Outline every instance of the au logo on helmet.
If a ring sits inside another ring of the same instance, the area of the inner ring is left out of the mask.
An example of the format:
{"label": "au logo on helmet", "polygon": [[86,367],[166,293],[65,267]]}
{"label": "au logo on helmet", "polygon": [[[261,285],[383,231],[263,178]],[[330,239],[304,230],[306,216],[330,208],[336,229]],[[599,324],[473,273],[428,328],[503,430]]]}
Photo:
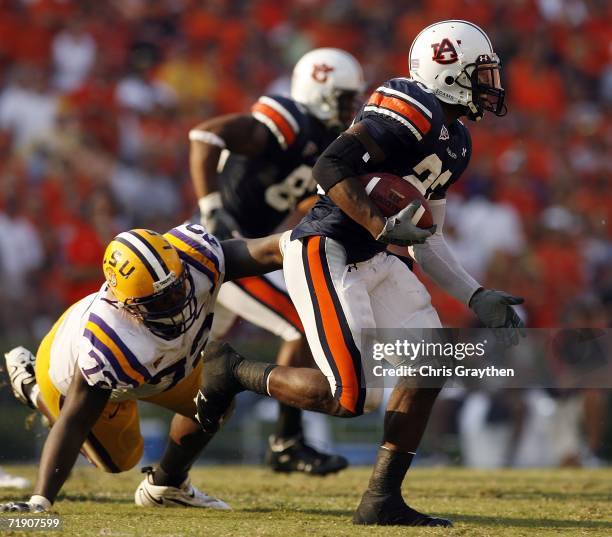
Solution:
{"label": "au logo on helmet", "polygon": [[321,83],[325,83],[328,79],[328,73],[334,71],[334,67],[332,67],[324,63],[319,64],[314,64],[311,76],[314,80]]}
{"label": "au logo on helmet", "polygon": [[[456,50],[452,42],[448,38],[444,38],[441,42],[431,44],[433,52],[432,60],[437,63],[442,64],[452,64],[458,60],[458,55]],[[461,44],[460,39],[456,43]]]}

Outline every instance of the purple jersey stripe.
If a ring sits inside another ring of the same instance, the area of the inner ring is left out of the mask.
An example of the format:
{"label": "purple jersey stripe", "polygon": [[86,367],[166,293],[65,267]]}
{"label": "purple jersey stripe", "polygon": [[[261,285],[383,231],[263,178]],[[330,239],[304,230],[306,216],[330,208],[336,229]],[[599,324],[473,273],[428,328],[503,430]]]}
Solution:
{"label": "purple jersey stripe", "polygon": [[147,369],[140,363],[136,357],[124,343],[116,332],[100,317],[94,313],[90,313],[89,320],[98,326],[121,350],[127,359],[130,365],[137,371],[147,380],[151,378],[151,375]]}
{"label": "purple jersey stripe", "polygon": [[109,348],[101,341],[98,338],[91,330],[85,328],[84,334],[96,349],[102,353],[111,365],[117,376],[120,379],[125,383],[129,384],[135,387],[139,386],[139,382],[125,373]]}
{"label": "purple jersey stripe", "polygon": [[100,357],[94,351],[90,351],[88,355],[95,360],[97,365],[93,367],[85,369],[86,368],[81,368],[82,373],[87,377],[88,377],[104,369],[104,364]]}
{"label": "purple jersey stripe", "polygon": [[220,272],[219,263],[218,257],[210,250],[180,231],[176,228],[174,228],[168,232],[170,234],[184,242],[209,259],[213,262],[218,272]]}
{"label": "purple jersey stripe", "polygon": [[215,285],[217,278],[215,278],[215,274],[209,269],[193,258],[184,252],[178,249],[179,257],[186,263],[187,263],[206,275],[210,279],[212,284]]}

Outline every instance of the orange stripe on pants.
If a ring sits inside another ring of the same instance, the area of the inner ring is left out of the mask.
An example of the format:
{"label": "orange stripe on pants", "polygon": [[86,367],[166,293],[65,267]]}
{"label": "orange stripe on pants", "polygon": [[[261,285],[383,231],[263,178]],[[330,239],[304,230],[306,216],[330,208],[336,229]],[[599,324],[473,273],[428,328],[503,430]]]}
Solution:
{"label": "orange stripe on pants", "polygon": [[342,406],[352,412],[357,412],[357,406],[360,393],[359,379],[355,370],[354,357],[345,339],[341,325],[341,320],[336,310],[331,293],[326,280],[321,255],[319,250],[322,240],[322,236],[314,236],[307,239],[307,260],[313,287],[318,305],[326,340],[340,377],[341,392],[339,401]]}
{"label": "orange stripe on pants", "polygon": [[281,292],[268,282],[265,278],[256,276],[252,277],[242,278],[233,282],[236,284],[270,309],[281,316],[303,334],[304,329],[296,309],[288,296]]}

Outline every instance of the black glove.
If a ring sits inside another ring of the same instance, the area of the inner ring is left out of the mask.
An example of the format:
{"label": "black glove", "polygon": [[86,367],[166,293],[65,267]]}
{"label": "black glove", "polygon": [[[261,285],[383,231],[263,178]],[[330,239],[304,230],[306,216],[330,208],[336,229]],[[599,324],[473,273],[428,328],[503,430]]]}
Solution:
{"label": "black glove", "polygon": [[36,503],[32,503],[30,500],[26,502],[11,502],[0,504],[0,512],[20,512],[39,513],[47,511],[43,506]]}
{"label": "black glove", "polygon": [[481,322],[487,327],[492,329],[497,338],[501,340],[507,347],[518,344],[519,336],[525,337],[524,324],[512,306],[524,303],[524,298],[514,296],[502,291],[481,288],[475,292],[470,301],[469,305]]}
{"label": "black glove", "polygon": [[380,242],[402,246],[410,246],[416,244],[422,244],[437,230],[435,225],[427,229],[421,229],[412,223],[412,219],[421,206],[420,200],[415,200],[408,205],[397,214],[386,219],[386,224],[382,231],[376,239]]}

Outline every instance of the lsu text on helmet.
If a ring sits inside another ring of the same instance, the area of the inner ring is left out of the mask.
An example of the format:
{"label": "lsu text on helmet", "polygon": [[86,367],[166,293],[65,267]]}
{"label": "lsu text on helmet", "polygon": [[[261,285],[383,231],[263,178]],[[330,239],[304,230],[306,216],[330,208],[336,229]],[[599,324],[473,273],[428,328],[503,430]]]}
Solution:
{"label": "lsu text on helmet", "polygon": [[194,284],[188,268],[183,264],[175,248],[161,234],[145,229],[134,229],[119,234],[110,242],[105,251],[103,262],[103,271],[110,290],[126,311],[138,319],[157,336],[170,340],[186,332],[195,322],[196,305]]}
{"label": "lsu text on helmet", "polygon": [[291,81],[291,96],[295,101],[304,105],[310,113],[330,127],[346,128],[352,120],[356,111],[355,101],[365,88],[364,76],[362,68],[358,61],[350,54],[343,50],[335,48],[319,48],[306,53],[297,63],[294,68]]}
{"label": "lsu text on helmet", "polygon": [[409,54],[409,69],[411,77],[431,90],[440,101],[450,104],[468,107],[468,119],[481,120],[486,109],[500,116],[506,115],[505,93],[500,80],[500,61],[493,49],[492,43],[483,30],[471,22],[459,20],[448,20],[435,23],[422,30],[413,41]]}

